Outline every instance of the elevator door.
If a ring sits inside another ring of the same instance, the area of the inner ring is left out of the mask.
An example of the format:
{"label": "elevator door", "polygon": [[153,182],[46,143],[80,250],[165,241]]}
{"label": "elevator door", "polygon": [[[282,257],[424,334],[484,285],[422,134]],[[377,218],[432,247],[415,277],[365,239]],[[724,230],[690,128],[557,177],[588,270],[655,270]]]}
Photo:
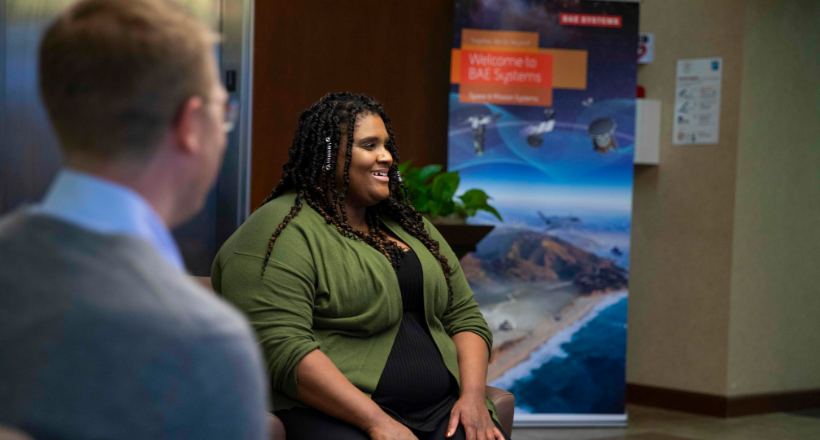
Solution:
{"label": "elevator door", "polygon": [[[57,142],[40,99],[37,84],[37,50],[43,30],[58,13],[77,0],[0,0],[0,100],[0,215],[41,199],[63,162]],[[186,224],[173,231],[190,272],[196,275],[207,275],[218,247],[247,215],[246,188],[247,160],[250,142],[246,132],[248,114],[244,96],[249,96],[250,85],[249,68],[249,41],[252,7],[251,0],[179,0],[224,36],[216,50],[223,79],[230,75],[232,80],[230,96],[240,104],[240,120],[237,129],[230,135],[224,166],[202,212]]]}

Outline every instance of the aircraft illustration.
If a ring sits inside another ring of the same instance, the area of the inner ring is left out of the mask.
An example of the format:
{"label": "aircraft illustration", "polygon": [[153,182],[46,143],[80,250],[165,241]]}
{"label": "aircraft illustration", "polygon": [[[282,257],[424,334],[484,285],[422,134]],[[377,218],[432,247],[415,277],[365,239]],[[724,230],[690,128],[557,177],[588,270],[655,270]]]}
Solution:
{"label": "aircraft illustration", "polygon": [[576,225],[579,225],[581,222],[580,218],[573,216],[546,216],[540,211],[536,211],[539,216],[545,223],[548,229],[549,230],[569,228]]}
{"label": "aircraft illustration", "polygon": [[508,320],[504,320],[499,326],[499,330],[504,331],[510,331],[515,329],[515,324]]}

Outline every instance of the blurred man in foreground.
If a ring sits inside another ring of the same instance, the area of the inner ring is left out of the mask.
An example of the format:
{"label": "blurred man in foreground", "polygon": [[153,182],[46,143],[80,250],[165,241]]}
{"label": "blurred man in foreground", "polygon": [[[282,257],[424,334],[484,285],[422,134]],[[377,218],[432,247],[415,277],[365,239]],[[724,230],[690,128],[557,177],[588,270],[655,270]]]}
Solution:
{"label": "blurred man in foreground", "polygon": [[266,390],[262,362],[248,325],[239,314],[189,279],[169,230],[199,212],[220,168],[226,142],[227,94],[220,84],[213,54],[214,35],[189,12],[166,0],[89,0],[78,3],[59,16],[45,33],[40,50],[40,90],[68,164],[53,184],[42,204],[0,218],[0,422],[39,438],[131,439],[136,438],[257,439],[266,438]]}

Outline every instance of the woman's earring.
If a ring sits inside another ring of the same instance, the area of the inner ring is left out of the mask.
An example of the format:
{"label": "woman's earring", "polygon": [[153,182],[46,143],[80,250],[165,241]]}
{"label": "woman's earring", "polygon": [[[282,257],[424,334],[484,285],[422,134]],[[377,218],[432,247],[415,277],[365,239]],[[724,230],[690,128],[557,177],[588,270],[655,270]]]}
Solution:
{"label": "woman's earring", "polygon": [[331,154],[332,148],[331,139],[330,137],[326,137],[325,141],[327,142],[327,154],[326,163],[324,167],[323,167],[325,171],[329,171],[331,168]]}

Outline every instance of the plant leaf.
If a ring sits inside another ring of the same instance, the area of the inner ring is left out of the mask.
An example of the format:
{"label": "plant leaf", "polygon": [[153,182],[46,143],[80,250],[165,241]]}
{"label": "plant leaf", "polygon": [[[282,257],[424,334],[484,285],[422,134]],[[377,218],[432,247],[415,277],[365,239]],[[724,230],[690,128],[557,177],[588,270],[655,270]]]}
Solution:
{"label": "plant leaf", "polygon": [[454,196],[460,182],[460,178],[457,172],[450,172],[448,173],[443,173],[434,177],[432,184],[432,195],[434,199],[444,202],[445,201],[451,201]]}
{"label": "plant leaf", "polygon": [[407,160],[397,165],[399,173],[403,176],[408,168],[411,164],[413,160]]}
{"label": "plant leaf", "polygon": [[456,201],[454,211],[456,215],[463,219],[470,217],[469,213],[467,211],[462,203]]}
{"label": "plant leaf", "polygon": [[503,222],[502,218],[496,209],[489,205],[485,204],[485,206],[477,209],[483,210],[489,212],[495,216],[498,220]]}
{"label": "plant leaf", "polygon": [[455,211],[455,203],[451,200],[447,200],[442,203],[442,207],[440,215],[444,216],[448,216],[454,213]]}
{"label": "plant leaf", "polygon": [[428,203],[428,198],[425,192],[419,192],[415,197],[411,199],[411,203],[416,210],[421,213],[427,212],[429,208]]}
{"label": "plant leaf", "polygon": [[428,206],[428,212],[432,218],[438,217],[442,213],[441,204],[438,200],[430,200],[428,203],[427,208]]}
{"label": "plant leaf", "polygon": [[441,171],[442,167],[441,165],[437,165],[429,165],[422,168],[420,172],[418,177],[421,183],[425,183],[429,178]]}
{"label": "plant leaf", "polygon": [[459,197],[463,202],[466,207],[476,208],[484,206],[490,198],[483,190],[477,189],[470,189]]}
{"label": "plant leaf", "polygon": [[478,210],[483,210],[492,214],[501,221],[503,221],[498,211],[486,202],[491,199],[483,190],[476,189],[469,190],[459,197],[464,202],[465,210],[470,216],[474,216]]}
{"label": "plant leaf", "polygon": [[402,173],[402,177],[405,184],[409,183],[413,185],[418,185],[418,178],[420,169],[416,168],[411,168]]}

